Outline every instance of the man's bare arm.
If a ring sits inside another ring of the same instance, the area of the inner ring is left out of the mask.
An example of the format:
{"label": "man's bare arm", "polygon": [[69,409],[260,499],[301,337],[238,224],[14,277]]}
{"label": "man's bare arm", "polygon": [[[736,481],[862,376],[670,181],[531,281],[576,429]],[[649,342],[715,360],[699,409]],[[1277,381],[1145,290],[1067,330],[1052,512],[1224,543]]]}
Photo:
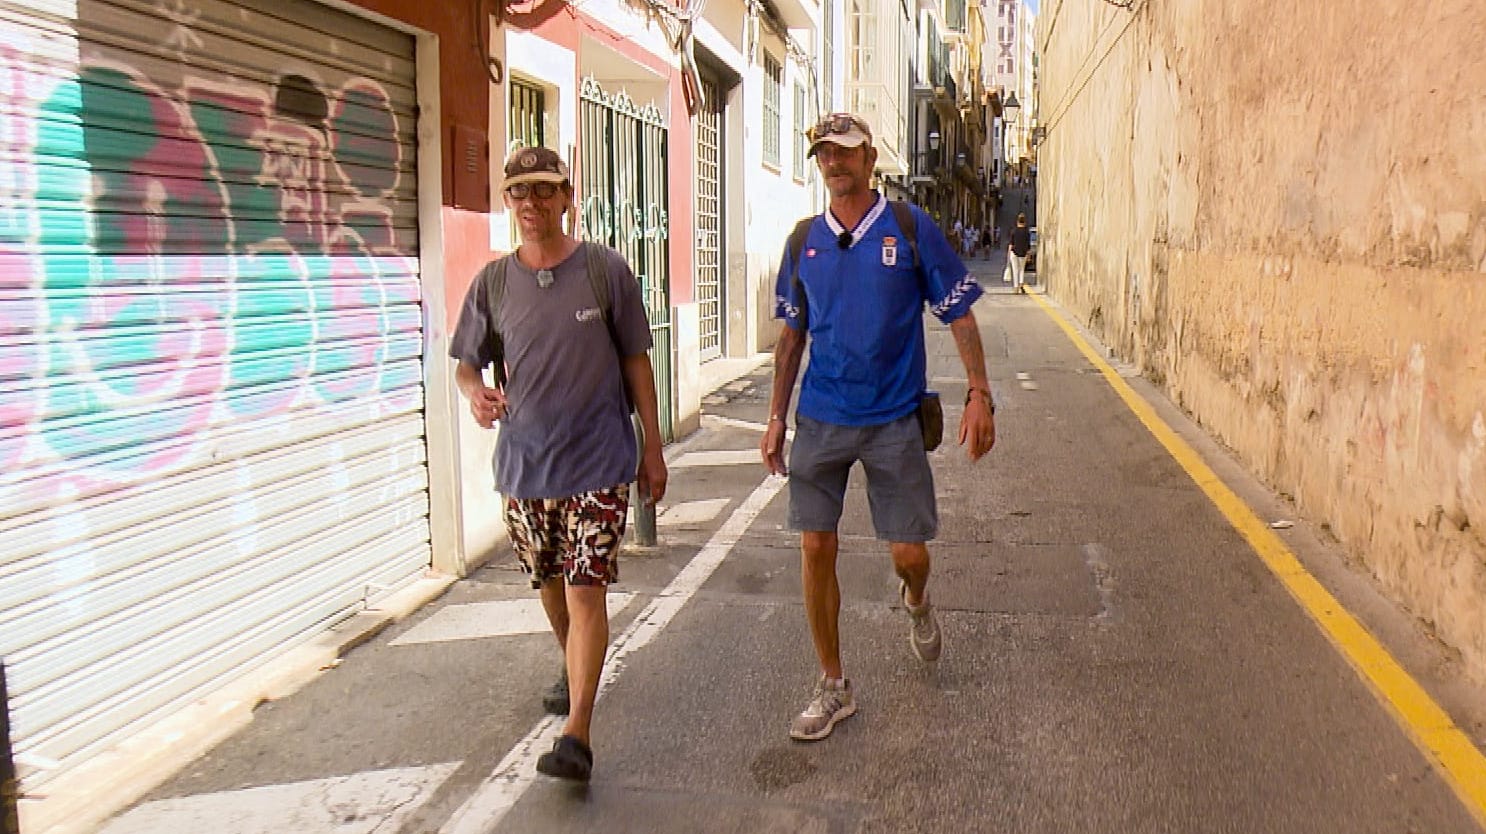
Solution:
{"label": "man's bare arm", "polygon": [[668,472],[664,460],[658,418],[658,400],[651,362],[647,352],[621,358],[622,371],[629,394],[639,417],[644,435],[637,481],[644,493],[644,500],[652,505],[664,497],[668,480]]}
{"label": "man's bare arm", "polygon": [[470,403],[471,412],[477,423],[484,428],[492,428],[497,420],[503,419],[506,413],[506,401],[502,390],[486,386],[481,368],[461,361],[457,365],[455,375],[456,386]]}
{"label": "man's bare arm", "polygon": [[994,408],[992,403],[982,343],[973,311],[967,311],[965,315],[951,323],[950,327],[966,372],[969,394],[959,431],[959,443],[963,446],[969,440],[968,456],[975,462],[993,447],[995,440]]}
{"label": "man's bare arm", "polygon": [[799,371],[807,338],[805,333],[785,323],[781,328],[774,355],[774,377],[770,400],[768,422],[760,447],[761,455],[766,469],[772,474],[787,474],[783,459],[783,444],[787,428],[786,421],[793,390]]}

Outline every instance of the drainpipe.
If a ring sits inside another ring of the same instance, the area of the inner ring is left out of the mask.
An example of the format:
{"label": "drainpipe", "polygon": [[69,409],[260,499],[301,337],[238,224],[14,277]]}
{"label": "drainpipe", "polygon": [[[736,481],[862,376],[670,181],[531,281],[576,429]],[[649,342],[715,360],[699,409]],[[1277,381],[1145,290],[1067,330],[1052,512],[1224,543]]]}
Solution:
{"label": "drainpipe", "polygon": [[11,746],[8,695],[6,687],[3,661],[0,661],[0,834],[20,834],[17,809],[18,787]]}

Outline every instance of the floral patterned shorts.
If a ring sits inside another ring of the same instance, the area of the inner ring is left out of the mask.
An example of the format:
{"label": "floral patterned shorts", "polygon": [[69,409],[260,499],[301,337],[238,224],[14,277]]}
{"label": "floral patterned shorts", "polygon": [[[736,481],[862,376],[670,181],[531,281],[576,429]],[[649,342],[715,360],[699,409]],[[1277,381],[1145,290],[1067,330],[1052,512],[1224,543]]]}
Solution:
{"label": "floral patterned shorts", "polygon": [[516,555],[531,578],[532,587],[538,590],[546,580],[561,575],[569,585],[607,585],[618,581],[618,553],[626,527],[630,485],[624,484],[613,488],[594,490],[568,497],[551,499],[528,499],[508,498],[505,513],[507,527]]}

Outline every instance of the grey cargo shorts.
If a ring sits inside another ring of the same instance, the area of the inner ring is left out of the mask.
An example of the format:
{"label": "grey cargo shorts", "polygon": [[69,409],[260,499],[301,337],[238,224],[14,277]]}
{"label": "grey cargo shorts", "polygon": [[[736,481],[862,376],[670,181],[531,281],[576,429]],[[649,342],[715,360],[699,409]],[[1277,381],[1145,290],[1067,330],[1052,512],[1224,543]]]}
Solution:
{"label": "grey cargo shorts", "polygon": [[881,426],[855,427],[824,423],[799,414],[789,461],[789,525],[794,530],[819,532],[836,531],[841,517],[849,471],[860,460],[866,475],[868,497],[876,538],[895,543],[917,543],[932,540],[937,534],[938,519],[933,477],[915,413]]}

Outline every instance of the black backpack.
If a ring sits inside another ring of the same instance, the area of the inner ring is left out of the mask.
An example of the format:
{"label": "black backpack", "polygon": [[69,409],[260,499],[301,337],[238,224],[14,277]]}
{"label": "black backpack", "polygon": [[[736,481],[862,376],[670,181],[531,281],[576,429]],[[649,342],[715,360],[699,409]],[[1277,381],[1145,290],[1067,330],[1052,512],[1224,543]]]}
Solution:
{"label": "black backpack", "polygon": [[[799,278],[799,267],[805,244],[811,227],[819,215],[800,219],[789,236],[787,252],[791,260],[792,268],[792,290],[799,303],[801,321],[808,330],[808,302]],[[909,204],[903,201],[890,200],[889,205],[911,251],[913,266],[916,271],[920,271],[921,263],[916,237],[916,218]]]}
{"label": "black backpack", "polygon": [[[505,292],[508,264],[511,258],[515,257],[514,251],[490,263],[483,269],[476,280],[485,281],[490,331],[494,349],[495,378],[497,386],[503,388],[507,381],[505,366],[503,338],[498,329],[499,316]],[[612,318],[612,301],[606,268],[603,259],[600,245],[590,241],[580,243],[585,249],[586,272],[594,295],[602,314],[616,353],[622,356]]]}

